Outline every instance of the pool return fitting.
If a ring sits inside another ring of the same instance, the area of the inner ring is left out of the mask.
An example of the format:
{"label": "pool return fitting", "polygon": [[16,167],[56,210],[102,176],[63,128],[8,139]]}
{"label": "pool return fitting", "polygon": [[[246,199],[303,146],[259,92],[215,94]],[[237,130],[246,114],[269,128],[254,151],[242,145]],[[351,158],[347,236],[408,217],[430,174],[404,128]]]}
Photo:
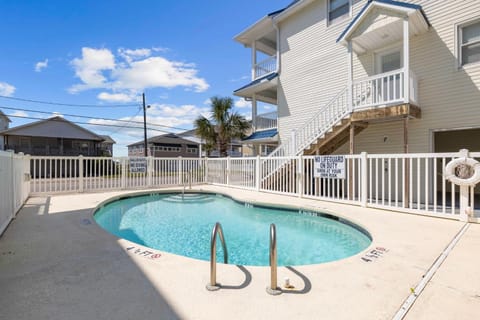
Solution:
{"label": "pool return fitting", "polygon": [[206,285],[206,289],[210,291],[215,291],[220,289],[221,285],[218,283],[216,283],[216,238],[218,233],[220,238],[224,255],[224,263],[228,265],[228,254],[224,237],[223,230],[220,223],[218,221],[214,227],[212,231],[211,238],[211,246],[210,251],[211,255],[210,264],[210,282]]}

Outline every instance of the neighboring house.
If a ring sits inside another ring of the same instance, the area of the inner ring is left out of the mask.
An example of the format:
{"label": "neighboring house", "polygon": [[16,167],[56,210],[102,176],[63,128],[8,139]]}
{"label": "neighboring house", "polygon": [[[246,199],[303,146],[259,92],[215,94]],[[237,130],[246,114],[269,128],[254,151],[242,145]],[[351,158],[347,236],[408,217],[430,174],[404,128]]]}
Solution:
{"label": "neighboring house", "polygon": [[[8,129],[9,128],[9,124],[11,121],[0,109],[0,132]],[[0,150],[4,150],[4,143],[3,138],[2,140],[0,136]]]}
{"label": "neighboring house", "polygon": [[26,154],[41,156],[76,156],[80,155],[87,156],[112,156],[112,146],[114,142],[109,136],[100,136],[59,116],[30,123],[5,130],[0,132],[0,138],[3,142],[3,150],[13,150],[17,153],[22,152]]}
{"label": "neighboring house", "polygon": [[234,92],[238,96],[252,101],[252,114],[255,131],[251,139],[264,139],[262,124],[257,113],[257,103],[262,102],[277,104],[278,118],[275,126],[279,136],[280,146],[271,156],[308,154],[357,153],[364,151],[371,153],[399,153],[452,152],[464,148],[480,152],[480,1],[445,1],[413,0],[407,2],[384,0],[296,0],[285,8],[269,14],[237,35],[234,39],[252,50],[252,67],[252,81]]}
{"label": "neighboring house", "polygon": [[100,135],[100,137],[104,139],[99,145],[100,152],[101,152],[103,156],[112,156],[113,154],[113,144],[117,143],[109,136],[107,135]]}
{"label": "neighboring house", "polygon": [[[202,139],[195,134],[195,129],[193,129],[177,134],[181,137],[185,139],[190,140],[200,145],[200,154],[204,157],[208,156],[204,151]],[[232,139],[231,143],[229,144],[227,152],[228,156],[235,157],[240,157],[244,156],[243,151],[243,147],[242,142],[238,139]],[[210,157],[219,157],[219,151],[215,149],[210,153]]]}
{"label": "neighboring house", "polygon": [[[185,139],[172,133],[162,135],[153,137],[147,139],[147,151],[148,156],[161,157],[199,157],[199,143]],[[128,145],[128,157],[144,157],[144,140]]]}

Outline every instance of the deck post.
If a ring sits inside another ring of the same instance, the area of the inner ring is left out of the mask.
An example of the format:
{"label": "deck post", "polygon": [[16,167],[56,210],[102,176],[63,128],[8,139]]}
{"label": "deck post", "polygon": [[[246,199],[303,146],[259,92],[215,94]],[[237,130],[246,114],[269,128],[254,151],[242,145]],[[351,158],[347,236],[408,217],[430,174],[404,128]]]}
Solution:
{"label": "deck post", "polygon": [[403,18],[403,50],[404,72],[404,85],[403,83],[404,91],[404,101],[405,103],[409,103],[410,97],[410,83],[409,50],[409,20],[408,16]]}
{"label": "deck post", "polygon": [[254,40],[251,47],[252,49],[251,55],[252,65],[251,76],[252,74],[252,81],[255,80],[256,76],[256,66],[257,62],[256,55],[256,41]]}
{"label": "deck post", "polygon": [[257,130],[257,106],[256,93],[252,94],[252,98],[251,103],[252,101],[252,122],[253,132],[256,132]]}
{"label": "deck post", "polygon": [[353,109],[353,56],[352,41],[350,40],[349,39],[348,44],[347,48],[348,52],[347,58],[348,56],[347,67],[348,67],[347,74],[348,72],[347,96],[348,102],[347,100],[348,106],[348,108],[351,112]]}

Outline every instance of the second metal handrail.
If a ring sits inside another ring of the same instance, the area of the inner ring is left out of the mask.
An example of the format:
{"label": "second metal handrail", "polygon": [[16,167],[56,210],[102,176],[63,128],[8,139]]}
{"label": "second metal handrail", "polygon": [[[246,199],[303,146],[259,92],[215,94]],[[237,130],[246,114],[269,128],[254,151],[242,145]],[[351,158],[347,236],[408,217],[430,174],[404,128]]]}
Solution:
{"label": "second metal handrail", "polygon": [[220,284],[216,282],[216,238],[218,233],[220,238],[224,255],[224,263],[228,265],[228,254],[224,235],[223,230],[220,223],[218,221],[214,227],[212,231],[211,238],[211,248],[210,252],[211,256],[210,263],[210,281],[205,288],[210,291],[214,291],[220,289]]}
{"label": "second metal handrail", "polygon": [[276,229],[275,224],[272,223],[270,226],[270,248],[269,261],[271,269],[271,277],[270,286],[266,288],[268,294],[274,295],[278,295],[283,292],[277,287],[277,248],[276,233]]}

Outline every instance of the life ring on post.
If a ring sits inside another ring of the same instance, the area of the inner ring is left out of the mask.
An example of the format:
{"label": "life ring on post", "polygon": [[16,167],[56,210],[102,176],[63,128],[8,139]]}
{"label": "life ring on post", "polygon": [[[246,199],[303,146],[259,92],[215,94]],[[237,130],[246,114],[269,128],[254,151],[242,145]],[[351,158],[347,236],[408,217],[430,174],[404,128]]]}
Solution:
{"label": "life ring on post", "polygon": [[446,166],[445,171],[446,179],[455,184],[462,186],[473,186],[480,182],[480,162],[474,159],[465,157],[451,160]]}

